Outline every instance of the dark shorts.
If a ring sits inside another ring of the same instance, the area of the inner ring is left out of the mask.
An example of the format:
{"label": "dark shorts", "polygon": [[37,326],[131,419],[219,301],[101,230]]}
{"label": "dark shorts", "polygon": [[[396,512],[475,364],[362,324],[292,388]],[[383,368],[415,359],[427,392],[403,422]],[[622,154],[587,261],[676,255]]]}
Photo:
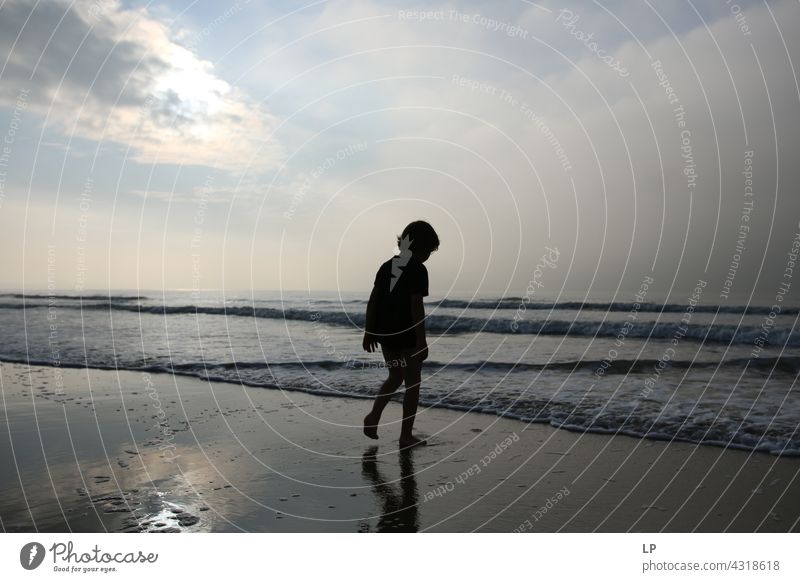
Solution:
{"label": "dark shorts", "polygon": [[412,347],[394,347],[381,345],[382,351],[387,368],[397,368],[406,369],[413,366],[421,367],[422,362],[417,354],[417,350]]}

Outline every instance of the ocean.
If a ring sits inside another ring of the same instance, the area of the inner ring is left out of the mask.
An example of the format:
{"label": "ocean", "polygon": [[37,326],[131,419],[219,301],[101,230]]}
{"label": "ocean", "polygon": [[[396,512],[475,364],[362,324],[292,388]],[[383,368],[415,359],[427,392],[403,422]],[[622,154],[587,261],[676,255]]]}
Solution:
{"label": "ocean", "polygon": [[[640,438],[683,441],[785,455],[800,455],[800,407],[794,386],[800,369],[798,307],[711,305],[690,299],[685,303],[547,301],[518,297],[450,298],[426,302],[430,357],[423,369],[421,404],[506,417],[576,431],[622,434]],[[218,291],[140,292],[113,294],[0,294],[1,361],[62,367],[84,367],[174,373],[270,390],[296,391],[365,398],[375,394],[385,374],[380,356],[360,350],[367,294],[287,292],[225,293]]]}

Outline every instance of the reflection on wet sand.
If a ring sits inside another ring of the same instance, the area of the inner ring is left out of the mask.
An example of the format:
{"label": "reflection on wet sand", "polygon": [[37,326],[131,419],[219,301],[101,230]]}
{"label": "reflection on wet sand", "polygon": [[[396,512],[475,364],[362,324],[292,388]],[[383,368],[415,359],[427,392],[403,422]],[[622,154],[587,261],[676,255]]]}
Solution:
{"label": "reflection on wet sand", "polygon": [[413,449],[407,449],[399,451],[400,471],[400,479],[398,485],[389,481],[380,472],[377,460],[377,445],[367,448],[362,458],[362,474],[371,484],[371,488],[381,506],[381,512],[377,526],[377,532],[417,532],[419,528],[418,503],[418,491],[413,462]]}
{"label": "reflection on wet sand", "polygon": [[[214,521],[214,516],[180,468],[164,462],[161,452],[140,449],[140,453],[119,450],[115,456],[122,459],[127,454],[133,469],[129,469],[128,463],[119,463],[119,469],[113,469],[105,459],[83,460],[78,464],[52,450],[48,465],[39,471],[34,465],[19,472],[19,482],[14,486],[11,482],[0,491],[0,513],[5,531],[74,532],[146,532],[173,533],[185,531],[211,531]],[[193,454],[190,448],[183,450],[186,456]],[[42,474],[46,474],[50,477],[42,479]],[[26,501],[22,504],[18,503],[20,498]]]}

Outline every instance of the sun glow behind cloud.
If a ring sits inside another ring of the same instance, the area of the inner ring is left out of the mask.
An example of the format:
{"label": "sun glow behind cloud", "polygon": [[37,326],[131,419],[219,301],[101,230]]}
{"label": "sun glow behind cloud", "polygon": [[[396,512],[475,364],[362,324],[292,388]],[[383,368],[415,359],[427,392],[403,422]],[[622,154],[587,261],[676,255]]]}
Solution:
{"label": "sun glow behind cloud", "polygon": [[[36,4],[8,0],[0,10],[0,48],[10,58],[0,81],[0,106],[10,112],[21,87],[30,86],[28,151],[20,140],[16,161],[29,151],[30,164],[9,180],[4,211],[19,203],[0,239],[7,246],[19,240],[26,193],[34,189],[42,220],[59,223],[27,228],[26,257],[35,256],[30,241],[57,238],[61,250],[73,240],[72,218],[91,159],[100,158],[93,205],[96,284],[188,287],[198,198],[208,207],[203,224],[203,286],[364,289],[366,272],[386,256],[405,221],[426,217],[439,227],[443,250],[434,257],[438,288],[494,294],[524,290],[545,244],[575,258],[565,279],[567,291],[608,296],[621,283],[637,290],[641,273],[653,269],[659,280],[690,287],[707,268],[710,280],[726,272],[741,210],[741,159],[743,150],[755,150],[760,198],[740,277],[755,280],[767,247],[783,244],[796,225],[798,171],[797,88],[793,69],[800,46],[784,25],[797,20],[796,2],[740,2],[752,36],[744,36],[726,4],[633,4],[615,0],[596,5],[576,2],[569,8],[580,20],[559,19],[561,6],[537,8],[524,1],[489,4],[473,1],[403,6],[380,0],[334,0],[302,6],[278,2],[190,3],[184,13],[170,4],[148,3],[146,10],[126,4],[54,1]],[[687,112],[701,187],[697,195],[688,195],[673,108],[652,65],[660,61]],[[582,39],[585,32],[630,73],[621,77]],[[510,35],[484,21],[517,25],[524,34]],[[766,262],[762,279],[781,267],[777,258]],[[434,6],[438,16],[423,19],[412,16]],[[140,256],[142,279],[133,279],[131,267]],[[17,286],[19,268],[4,279]]]}
{"label": "sun glow behind cloud", "polygon": [[[264,107],[216,75],[212,64],[176,42],[168,25],[156,19],[145,9],[126,9],[118,2],[52,2],[33,7],[20,0],[11,0],[3,6],[2,44],[12,64],[5,72],[0,97],[0,103],[9,104],[15,96],[13,86],[31,79],[37,85],[30,106],[46,118],[46,123],[67,135],[131,147],[133,159],[143,163],[194,165],[239,172],[250,166],[271,167],[282,158],[282,151],[273,134],[274,120]],[[53,31],[52,40],[40,32],[48,29]],[[21,31],[19,40],[12,42],[17,31]]]}

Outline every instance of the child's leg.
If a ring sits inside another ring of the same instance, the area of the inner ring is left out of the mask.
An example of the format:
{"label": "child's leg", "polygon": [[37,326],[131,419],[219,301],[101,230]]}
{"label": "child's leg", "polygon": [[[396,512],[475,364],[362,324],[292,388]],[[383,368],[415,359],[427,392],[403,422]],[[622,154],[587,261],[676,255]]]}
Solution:
{"label": "child's leg", "polygon": [[402,371],[391,369],[388,377],[384,382],[374,402],[370,414],[377,424],[382,414],[392,395],[400,386],[403,382],[404,377]]}
{"label": "child's leg", "polygon": [[[371,412],[364,418],[364,434],[370,438],[378,439],[377,429],[382,413],[389,401],[392,395],[400,386],[403,382],[404,378],[403,368],[399,366],[388,365],[389,375],[381,387],[375,400]],[[392,361],[392,358],[386,357],[387,363]]]}
{"label": "child's leg", "polygon": [[413,427],[418,406],[421,375],[422,360],[417,357],[406,357],[407,366],[405,370],[405,383],[406,387],[403,402],[403,418],[401,428],[400,445],[404,447],[425,444],[425,441],[415,438],[412,433]]}

